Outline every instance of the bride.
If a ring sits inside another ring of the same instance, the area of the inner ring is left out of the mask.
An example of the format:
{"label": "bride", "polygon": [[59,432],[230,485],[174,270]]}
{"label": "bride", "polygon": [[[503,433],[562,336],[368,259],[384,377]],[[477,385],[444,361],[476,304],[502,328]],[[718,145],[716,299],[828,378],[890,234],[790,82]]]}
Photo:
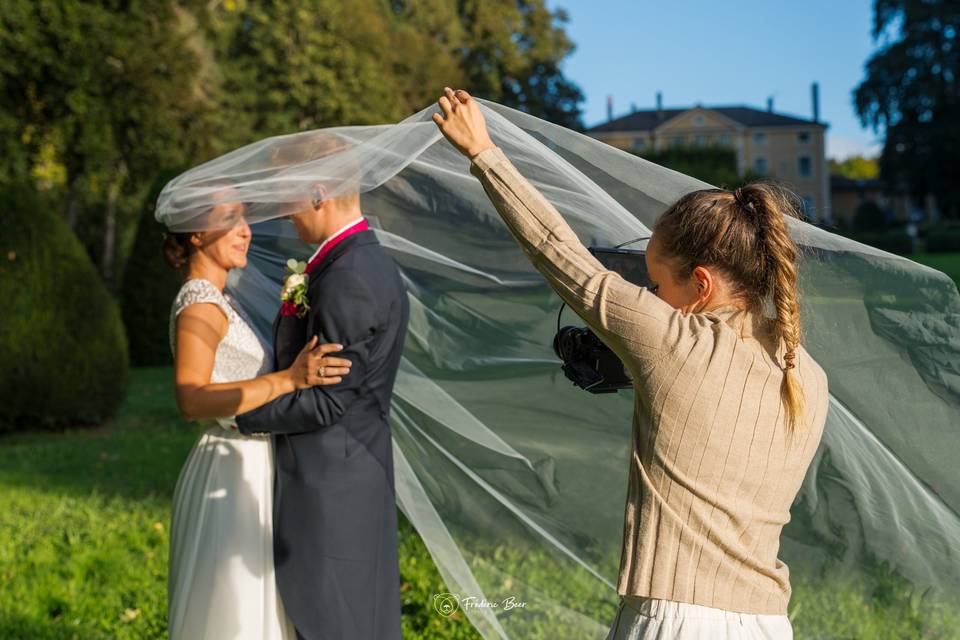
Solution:
{"label": "bride", "polygon": [[185,270],[186,279],[173,304],[170,321],[170,339],[175,358],[176,401],[182,415],[189,420],[215,419],[219,423],[203,433],[191,451],[177,481],[173,499],[169,556],[168,599],[168,623],[170,639],[243,638],[262,640],[292,640],[296,633],[280,601],[274,580],[272,521],[274,466],[273,443],[268,435],[242,435],[231,418],[262,405],[281,395],[309,386],[335,384],[348,374],[351,361],[326,355],[343,348],[335,344],[316,345],[316,336],[305,346],[289,369],[270,373],[271,361],[243,312],[223,291],[229,270],[246,266],[251,234],[242,203],[217,204],[207,215],[207,232],[167,234],[162,251],[170,267]]}

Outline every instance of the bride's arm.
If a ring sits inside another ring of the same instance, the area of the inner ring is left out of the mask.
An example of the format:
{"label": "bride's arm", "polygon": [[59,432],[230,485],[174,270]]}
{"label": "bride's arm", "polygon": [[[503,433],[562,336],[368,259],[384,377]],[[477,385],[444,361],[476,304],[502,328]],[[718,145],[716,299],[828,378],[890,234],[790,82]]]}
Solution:
{"label": "bride's arm", "polygon": [[[222,383],[210,383],[216,351],[228,328],[228,321],[222,310],[212,303],[196,303],[188,306],[178,315],[176,333],[175,366],[175,396],[181,415],[188,420],[226,417],[246,412],[259,407],[284,394],[315,385],[336,384],[349,372],[350,361],[342,358],[327,357],[327,353],[340,350],[340,345],[321,345],[316,348],[316,337],[306,345],[290,368],[246,380]],[[321,365],[325,367],[325,377],[321,378],[315,374]]]}

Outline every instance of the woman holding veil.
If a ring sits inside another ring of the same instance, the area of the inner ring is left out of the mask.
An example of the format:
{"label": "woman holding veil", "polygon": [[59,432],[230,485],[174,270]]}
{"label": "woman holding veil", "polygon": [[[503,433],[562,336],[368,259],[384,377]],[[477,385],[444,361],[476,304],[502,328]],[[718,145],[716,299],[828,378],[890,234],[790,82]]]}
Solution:
{"label": "woman holding veil", "polygon": [[[631,465],[618,591],[624,598],[608,640],[650,638],[792,638],[787,608],[791,590],[787,566],[777,558],[780,533],[823,432],[827,410],[827,377],[800,343],[800,321],[796,287],[797,251],[783,216],[797,216],[787,199],[767,185],[755,184],[731,192],[718,189],[695,191],[683,197],[659,218],[645,256],[653,285],[650,289],[630,283],[594,258],[551,204],[523,178],[489,137],[479,106],[465,91],[446,90],[434,119],[449,142],[471,159],[473,171],[527,256],[555,290],[622,360],[632,375],[636,394]],[[772,298],[777,314],[773,321],[763,316],[767,298]]]}

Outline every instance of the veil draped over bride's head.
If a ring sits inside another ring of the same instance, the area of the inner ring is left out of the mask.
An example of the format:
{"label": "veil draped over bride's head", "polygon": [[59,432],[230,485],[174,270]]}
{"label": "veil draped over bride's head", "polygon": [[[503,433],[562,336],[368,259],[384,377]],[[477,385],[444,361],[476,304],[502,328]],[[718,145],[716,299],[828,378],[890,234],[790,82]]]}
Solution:
{"label": "veil draped over bride's head", "polygon": [[[444,141],[431,119],[432,107],[394,125],[333,128],[275,137],[248,145],[186,172],[169,183],[159,198],[157,218],[174,232],[215,228],[211,208],[219,202],[243,202],[253,231],[249,266],[230,273],[227,290],[266,337],[279,305],[278,293],[287,258],[306,259],[315,249],[299,241],[284,216],[312,199],[360,192],[363,213],[399,266],[410,294],[410,324],[391,409],[398,505],[420,533],[447,584],[437,585],[431,615],[466,615],[485,638],[604,638],[614,615],[629,461],[633,391],[593,396],[568,383],[551,348],[560,301],[528,262],[470,171],[468,161]],[[960,621],[939,603],[960,600],[960,478],[955,467],[960,445],[960,297],[953,282],[940,272],[794,220],[790,229],[802,251],[800,279],[804,345],[827,372],[831,392],[829,414],[822,442],[783,530],[780,557],[790,566],[795,624],[828,624],[863,606],[907,612],[934,625]],[[586,244],[613,246],[648,234],[659,214],[686,192],[710,186],[571,131],[490,102],[482,102],[491,136],[518,168],[555,205]]]}

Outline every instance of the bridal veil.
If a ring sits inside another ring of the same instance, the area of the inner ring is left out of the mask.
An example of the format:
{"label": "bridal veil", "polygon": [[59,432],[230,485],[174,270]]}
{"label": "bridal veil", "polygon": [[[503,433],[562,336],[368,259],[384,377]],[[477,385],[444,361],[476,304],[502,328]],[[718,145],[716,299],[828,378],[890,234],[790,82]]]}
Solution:
{"label": "bridal veil", "polygon": [[[228,287],[266,340],[279,304],[278,294],[287,258],[306,259],[314,249],[300,242],[284,217],[301,202],[359,191],[364,215],[399,266],[409,290],[411,311],[408,335],[391,410],[398,506],[419,531],[446,583],[429,605],[441,616],[461,610],[485,638],[603,638],[614,615],[630,443],[633,391],[595,396],[570,385],[551,348],[560,302],[521,252],[461,156],[441,137],[428,108],[395,125],[330,128],[268,138],[224,155],[172,179],[158,199],[157,218],[174,231],[204,230],[216,225],[208,212],[219,202],[244,202],[253,233],[248,268],[231,272]],[[883,588],[935,617],[940,602],[960,600],[960,296],[954,283],[940,272],[792,219],[791,230],[802,251],[800,279],[804,345],[828,373],[832,397],[823,440],[783,530],[780,557],[790,566],[798,617],[813,615],[812,604],[862,592],[870,600]],[[685,192],[710,186],[558,126],[490,102],[482,102],[492,138],[520,170],[555,205],[586,244],[612,246],[647,235],[658,215]],[[582,324],[569,312],[564,324]]]}

